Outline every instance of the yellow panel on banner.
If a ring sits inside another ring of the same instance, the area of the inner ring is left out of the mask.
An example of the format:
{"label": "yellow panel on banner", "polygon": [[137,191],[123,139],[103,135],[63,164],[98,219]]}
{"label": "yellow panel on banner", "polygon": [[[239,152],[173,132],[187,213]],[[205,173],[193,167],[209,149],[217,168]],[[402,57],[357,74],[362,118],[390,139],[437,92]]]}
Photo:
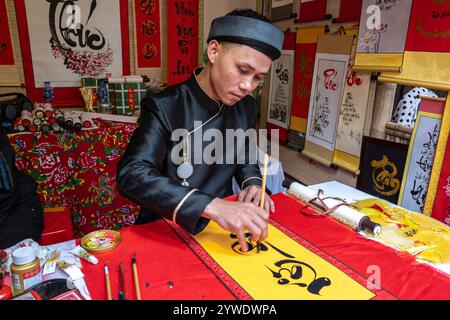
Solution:
{"label": "yellow panel on banner", "polygon": [[418,52],[406,51],[404,54],[404,58],[403,67],[401,73],[384,72],[379,76],[378,80],[382,82],[387,82],[400,84],[410,86],[420,86],[432,89],[445,90],[450,91],[450,69],[449,65],[450,57],[450,53]]}
{"label": "yellow panel on banner", "polygon": [[373,293],[333,265],[296,242],[276,228],[269,224],[269,238],[260,244],[264,247],[257,254],[254,250],[246,253],[240,252],[237,240],[232,238],[229,233],[221,228],[212,221],[203,232],[194,238],[202,247],[224,270],[232,278],[255,300],[335,300],[339,299],[352,300],[359,299],[364,300],[376,297]]}
{"label": "yellow panel on banner", "polygon": [[386,71],[395,72],[400,72],[403,63],[404,55],[403,53],[382,54],[364,53],[357,53],[355,59],[355,64],[354,69],[364,71],[373,71],[382,72]]}

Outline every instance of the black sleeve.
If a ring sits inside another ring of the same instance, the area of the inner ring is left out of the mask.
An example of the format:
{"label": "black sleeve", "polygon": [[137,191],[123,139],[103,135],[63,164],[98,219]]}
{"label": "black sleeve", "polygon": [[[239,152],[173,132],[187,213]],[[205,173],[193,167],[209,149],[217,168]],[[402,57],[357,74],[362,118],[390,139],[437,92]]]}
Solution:
{"label": "black sleeve", "polygon": [[[234,176],[239,186],[242,190],[251,185],[257,185],[261,186],[262,184],[261,172],[257,163],[250,163],[250,159],[257,159],[257,146],[250,145],[248,140],[246,140],[244,149],[245,155],[246,163],[237,165]],[[257,113],[256,102],[251,96],[247,97],[248,101],[247,111],[249,121],[248,124],[248,128],[254,129],[256,125],[257,117]]]}
{"label": "black sleeve", "polygon": [[135,131],[125,152],[118,165],[116,178],[119,190],[122,194],[147,210],[154,212],[166,218],[174,221],[191,234],[195,234],[199,232],[205,227],[208,220],[200,217],[208,203],[212,201],[215,197],[203,193],[195,189],[182,186],[164,174],[164,160],[169,150],[171,133],[161,106],[157,105],[153,98],[149,97],[143,100],[142,114],[139,120],[139,128]]}

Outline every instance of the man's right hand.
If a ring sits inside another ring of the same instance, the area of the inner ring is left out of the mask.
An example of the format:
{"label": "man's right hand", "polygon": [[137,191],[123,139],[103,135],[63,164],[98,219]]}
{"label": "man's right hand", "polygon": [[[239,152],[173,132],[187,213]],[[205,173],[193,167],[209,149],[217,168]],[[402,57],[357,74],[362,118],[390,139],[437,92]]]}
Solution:
{"label": "man's right hand", "polygon": [[242,251],[248,251],[248,249],[245,234],[246,230],[252,234],[251,240],[255,242],[262,241],[268,237],[268,224],[269,214],[268,212],[252,203],[245,203],[234,201],[228,201],[216,198],[207,205],[202,216],[203,217],[213,220],[226,230],[235,233],[240,244]]}

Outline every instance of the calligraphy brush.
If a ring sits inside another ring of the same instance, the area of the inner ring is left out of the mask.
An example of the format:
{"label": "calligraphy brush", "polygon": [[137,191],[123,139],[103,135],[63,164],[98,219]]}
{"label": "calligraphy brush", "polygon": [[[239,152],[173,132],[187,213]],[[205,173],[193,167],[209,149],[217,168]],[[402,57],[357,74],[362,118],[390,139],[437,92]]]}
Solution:
{"label": "calligraphy brush", "polygon": [[136,291],[137,300],[141,300],[141,295],[139,283],[137,266],[136,262],[136,258],[135,253],[134,253],[131,260],[133,271],[134,282]]}
{"label": "calligraphy brush", "polygon": [[126,300],[125,295],[125,281],[123,265],[121,262],[119,265],[120,283],[120,290],[118,294],[118,300]]}
{"label": "calligraphy brush", "polygon": [[106,282],[107,298],[108,300],[112,300],[111,289],[110,282],[109,269],[108,265],[105,264],[104,266],[104,270]]}
{"label": "calligraphy brush", "polygon": [[[265,197],[266,181],[267,172],[268,160],[268,154],[264,154],[263,170],[262,183],[260,201],[260,208],[264,208]],[[260,241],[257,241],[256,248],[258,254],[260,251]]]}

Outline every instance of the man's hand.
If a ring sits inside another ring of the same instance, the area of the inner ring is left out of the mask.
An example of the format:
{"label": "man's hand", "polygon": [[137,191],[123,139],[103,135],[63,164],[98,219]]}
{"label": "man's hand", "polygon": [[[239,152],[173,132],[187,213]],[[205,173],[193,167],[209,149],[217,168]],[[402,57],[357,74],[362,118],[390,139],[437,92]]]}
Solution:
{"label": "man's hand", "polygon": [[252,203],[244,203],[240,202],[223,200],[219,198],[216,198],[207,205],[202,216],[210,219],[218,223],[223,228],[236,234],[238,240],[242,251],[248,251],[248,249],[245,234],[246,230],[252,234],[251,240],[255,242],[262,241],[267,238],[268,233],[267,228],[267,224],[269,216],[268,212]]}
{"label": "man's hand", "polygon": [[[257,185],[251,185],[241,191],[238,197],[238,201],[249,203],[252,203],[258,206],[260,205],[261,193],[261,186]],[[275,211],[275,207],[274,203],[266,193],[265,197],[264,198],[264,209],[267,213]]]}

